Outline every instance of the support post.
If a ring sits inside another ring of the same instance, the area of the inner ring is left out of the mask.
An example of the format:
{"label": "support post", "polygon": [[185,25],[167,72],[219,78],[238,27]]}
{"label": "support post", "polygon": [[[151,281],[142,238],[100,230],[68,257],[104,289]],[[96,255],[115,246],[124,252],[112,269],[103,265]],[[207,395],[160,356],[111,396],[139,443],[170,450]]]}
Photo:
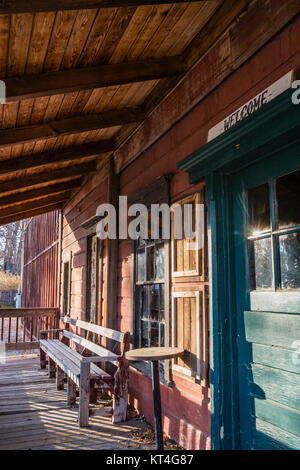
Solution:
{"label": "support post", "polygon": [[152,388],[153,392],[154,410],[154,420],[155,424],[156,438],[157,450],[163,450],[163,437],[162,426],[161,405],[160,386],[159,365],[159,361],[152,361],[151,366],[152,364]]}
{"label": "support post", "polygon": [[90,384],[90,363],[82,361],[80,368],[80,387],[79,410],[79,427],[88,427],[89,411],[89,406]]}

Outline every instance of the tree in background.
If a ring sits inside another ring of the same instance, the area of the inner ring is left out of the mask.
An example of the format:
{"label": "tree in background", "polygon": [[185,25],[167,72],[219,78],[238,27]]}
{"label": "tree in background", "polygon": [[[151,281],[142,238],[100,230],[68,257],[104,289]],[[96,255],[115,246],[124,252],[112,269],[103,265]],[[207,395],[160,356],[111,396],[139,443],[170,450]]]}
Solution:
{"label": "tree in background", "polygon": [[22,250],[22,246],[23,236],[26,225],[26,220],[23,220],[0,226],[0,271],[3,271],[8,274],[13,275],[20,275],[21,270]]}
{"label": "tree in background", "polygon": [[9,291],[13,290],[14,291],[18,291],[20,280],[20,276],[18,275],[13,275],[3,271],[0,271],[0,291]]}

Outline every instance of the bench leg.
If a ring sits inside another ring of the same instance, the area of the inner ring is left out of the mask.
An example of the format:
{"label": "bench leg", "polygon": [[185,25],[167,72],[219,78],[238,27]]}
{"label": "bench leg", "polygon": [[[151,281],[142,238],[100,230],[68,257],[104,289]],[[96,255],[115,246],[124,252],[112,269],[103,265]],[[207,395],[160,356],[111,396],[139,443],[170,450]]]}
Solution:
{"label": "bench leg", "polygon": [[57,390],[63,390],[64,388],[64,373],[62,369],[57,366],[56,377],[56,386]]}
{"label": "bench leg", "polygon": [[123,394],[117,398],[113,394],[113,408],[112,421],[114,424],[126,421],[127,417],[128,394],[128,389],[125,391],[123,391]]}
{"label": "bench leg", "polygon": [[80,382],[80,386],[79,391],[80,389],[79,404],[79,427],[88,427],[89,411],[89,406],[90,384],[90,363],[86,362],[81,362]]}
{"label": "bench leg", "polygon": [[93,404],[97,403],[98,393],[98,389],[96,385],[95,380],[91,380],[90,383],[90,394],[89,401],[92,405]]}
{"label": "bench leg", "polygon": [[49,378],[55,378],[55,363],[49,356],[48,358],[48,370]]}
{"label": "bench leg", "polygon": [[128,387],[129,369],[126,364],[121,363],[115,375],[114,380],[115,380],[113,398],[113,407],[112,422],[115,423],[126,421],[127,417],[128,393]]}
{"label": "bench leg", "polygon": [[68,376],[67,381],[67,402],[68,406],[72,406],[76,405],[76,385]]}
{"label": "bench leg", "polygon": [[40,368],[42,369],[46,369],[46,354],[40,347]]}

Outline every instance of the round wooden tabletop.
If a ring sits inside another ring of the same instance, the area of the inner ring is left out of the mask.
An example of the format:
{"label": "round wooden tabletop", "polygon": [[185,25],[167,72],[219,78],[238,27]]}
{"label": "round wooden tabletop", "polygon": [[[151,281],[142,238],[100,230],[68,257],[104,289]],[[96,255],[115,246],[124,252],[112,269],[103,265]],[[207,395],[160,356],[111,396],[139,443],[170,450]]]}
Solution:
{"label": "round wooden tabletop", "polygon": [[179,357],[184,354],[184,349],[180,348],[172,347],[152,347],[146,348],[136,349],[128,351],[125,355],[126,359],[130,361],[155,361],[169,359]]}

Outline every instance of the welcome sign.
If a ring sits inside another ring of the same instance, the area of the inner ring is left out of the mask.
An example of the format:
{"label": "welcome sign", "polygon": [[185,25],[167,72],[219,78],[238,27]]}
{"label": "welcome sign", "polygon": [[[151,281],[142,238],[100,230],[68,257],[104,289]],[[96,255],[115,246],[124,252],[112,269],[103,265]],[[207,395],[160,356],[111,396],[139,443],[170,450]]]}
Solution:
{"label": "welcome sign", "polygon": [[290,88],[294,79],[294,70],[292,70],[271,85],[246,103],[230,115],[209,130],[208,137],[208,142],[230,129],[237,124],[263,107],[267,103],[289,88]]}

